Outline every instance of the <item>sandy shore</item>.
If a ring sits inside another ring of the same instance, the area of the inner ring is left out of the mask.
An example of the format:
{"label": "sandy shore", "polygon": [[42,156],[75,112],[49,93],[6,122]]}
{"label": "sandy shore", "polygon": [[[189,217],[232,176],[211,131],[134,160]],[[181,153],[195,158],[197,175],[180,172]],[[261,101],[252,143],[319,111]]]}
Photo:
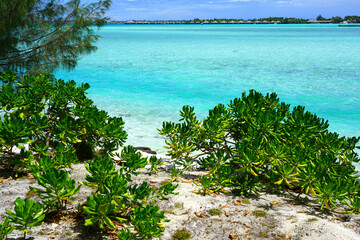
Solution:
{"label": "sandy shore", "polygon": [[[300,239],[353,240],[360,239],[360,215],[354,215],[320,212],[316,208],[302,204],[289,194],[279,195],[262,193],[256,198],[242,198],[229,194],[215,194],[204,196],[191,192],[199,188],[192,183],[175,182],[179,185],[176,191],[180,194],[170,196],[169,201],[161,201],[157,204],[166,212],[166,217],[172,221],[164,224],[166,230],[159,239],[163,240],[172,239],[175,231],[185,229],[191,233],[191,239],[207,240],[214,239]],[[97,239],[97,237],[89,238],[86,228],[78,227],[70,218],[64,217],[57,223],[47,223],[31,229],[28,236],[34,239]],[[0,223],[4,220],[5,208],[13,210],[13,201],[18,197],[25,198],[29,190],[29,186],[37,186],[34,179],[25,178],[16,180],[10,179],[3,179],[0,184]],[[165,168],[160,173],[151,175],[145,170],[136,177],[134,183],[148,181],[154,186],[159,186],[162,182],[171,180]],[[75,211],[77,204],[85,201],[87,197],[93,190],[83,185],[76,199],[69,207],[70,211]],[[86,171],[83,164],[76,164],[71,172],[71,177],[79,181],[84,181]],[[190,180],[204,173],[195,171],[187,173],[186,177]],[[21,239],[22,233],[15,231],[7,239]],[[209,209],[218,209],[221,215],[213,215],[209,214]],[[32,199],[38,199],[34,195]]]}

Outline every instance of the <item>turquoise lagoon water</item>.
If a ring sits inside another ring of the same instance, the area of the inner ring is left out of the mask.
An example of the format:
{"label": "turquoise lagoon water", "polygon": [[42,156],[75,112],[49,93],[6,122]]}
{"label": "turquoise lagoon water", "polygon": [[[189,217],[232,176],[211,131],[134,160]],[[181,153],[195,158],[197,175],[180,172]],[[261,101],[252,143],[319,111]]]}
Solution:
{"label": "turquoise lagoon water", "polygon": [[183,105],[192,105],[201,118],[205,117],[209,109],[220,103],[227,103],[236,97],[240,97],[242,92],[252,89],[265,93],[276,92],[282,101],[296,105],[305,105],[306,109],[329,121],[331,130],[346,136],[360,136],[360,28],[341,28],[336,25],[108,25],[100,30],[101,39],[97,43],[98,51],[82,59],[75,71],[59,71],[55,74],[61,78],[90,83],[89,97],[93,99],[97,106],[107,111],[114,116],[122,116],[126,123],[126,129],[129,135],[127,143],[137,146],[148,146],[159,152],[165,153],[164,140],[157,132],[157,128],[161,128],[163,121],[178,121],[179,111]]}

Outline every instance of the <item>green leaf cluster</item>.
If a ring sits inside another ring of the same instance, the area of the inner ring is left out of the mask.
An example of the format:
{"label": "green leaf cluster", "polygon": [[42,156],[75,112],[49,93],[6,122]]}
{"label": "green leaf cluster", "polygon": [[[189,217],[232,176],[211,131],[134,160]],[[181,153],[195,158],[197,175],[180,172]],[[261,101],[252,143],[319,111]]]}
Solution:
{"label": "green leaf cluster", "polygon": [[24,233],[24,240],[26,237],[26,233],[28,232],[28,228],[30,228],[34,226],[38,226],[42,224],[45,217],[44,210],[44,208],[42,204],[33,200],[25,199],[25,201],[19,198],[18,197],[15,201],[14,212],[10,211],[11,210],[6,209],[6,211],[11,222],[15,223],[15,229],[19,230]]}
{"label": "green leaf cluster", "polygon": [[342,203],[350,205],[355,213],[358,208],[359,188],[359,179],[354,164],[360,160],[356,150],[360,137],[345,138],[328,130],[328,122],[307,111],[301,106],[297,106],[290,110],[290,105],[280,101],[275,93],[264,95],[251,89],[248,95],[245,91],[240,98],[236,98],[227,105],[220,104],[210,110],[208,117],[202,120],[198,120],[192,107],[184,106],[180,113],[181,118],[179,123],[164,122],[160,134],[167,137],[166,143],[169,150],[168,154],[182,167],[181,174],[195,164],[208,171],[208,176],[202,176],[198,184],[202,189],[198,191],[205,194],[231,186],[235,194],[249,194],[256,193],[262,189],[273,190],[291,189],[300,193],[308,194],[315,198],[315,201],[320,203],[320,208],[335,209]]}
{"label": "green leaf cluster", "polygon": [[7,235],[8,235],[13,231],[14,227],[10,225],[9,226],[10,220],[9,218],[5,218],[5,221],[1,224],[0,225],[0,240],[1,240],[5,239]]}
{"label": "green leaf cluster", "polygon": [[157,156],[151,156],[148,161],[150,165],[150,173],[156,174],[160,171],[159,168],[159,167],[163,165],[163,163],[161,159],[156,157]]}
{"label": "green leaf cluster", "polygon": [[162,233],[165,229],[162,226],[163,223],[171,220],[164,219],[164,211],[160,211],[158,206],[149,204],[144,206],[139,206],[133,209],[133,214],[131,217],[131,223],[135,228],[138,232],[139,237],[146,239],[150,239],[153,237],[160,237]]}
{"label": "green leaf cluster", "polygon": [[68,172],[64,170],[60,170],[54,167],[50,167],[52,168],[47,169],[42,172],[33,172],[35,179],[37,179],[39,185],[45,189],[41,189],[30,187],[33,192],[38,193],[38,196],[45,201],[43,202],[48,210],[54,209],[59,210],[65,209],[67,204],[69,200],[73,199],[73,195],[77,194],[81,187],[81,185],[77,186],[75,180],[71,179]]}
{"label": "green leaf cluster", "polygon": [[[127,135],[123,128],[124,124],[122,118],[110,117],[107,112],[98,109],[91,100],[86,97],[86,91],[91,87],[87,84],[76,85],[75,81],[66,81],[54,78],[50,75],[27,75],[20,77],[12,71],[3,71],[0,75],[0,112],[4,115],[0,122],[0,146],[6,147],[11,163],[14,147],[20,147],[26,143],[30,145],[30,150],[34,153],[35,159],[44,156],[55,158],[53,152],[62,153],[65,158],[56,157],[60,167],[71,166],[71,162],[76,161],[72,153],[76,152],[79,159],[91,158],[96,147],[100,149],[100,154],[106,155],[124,144]],[[83,148],[89,149],[84,153]]]}
{"label": "green leaf cluster", "polygon": [[135,232],[131,232],[129,228],[122,227],[119,232],[119,239],[128,239],[143,238],[147,239],[160,236],[164,229],[161,225],[167,220],[164,217],[164,211],[160,211],[159,207],[153,205],[159,200],[167,200],[166,196],[173,193],[177,186],[174,186],[170,183],[162,186],[158,189],[152,188],[146,181],[140,184],[130,184],[133,176],[139,174],[138,170],[147,164],[147,158],[143,158],[132,146],[127,146],[122,149],[119,162],[120,167],[117,171],[114,161],[109,157],[96,157],[90,162],[85,164],[86,169],[90,173],[86,175],[87,182],[85,184],[94,188],[96,192],[89,196],[83,208],[84,213],[86,214],[85,222],[85,226],[98,225],[101,229],[106,228],[119,229],[118,225],[123,222],[133,225]]}

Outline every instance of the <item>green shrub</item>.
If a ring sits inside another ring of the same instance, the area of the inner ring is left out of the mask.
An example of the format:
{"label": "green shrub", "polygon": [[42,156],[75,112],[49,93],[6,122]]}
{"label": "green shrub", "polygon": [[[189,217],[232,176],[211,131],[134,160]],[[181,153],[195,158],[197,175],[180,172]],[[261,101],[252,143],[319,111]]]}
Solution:
{"label": "green shrub", "polygon": [[115,216],[115,214],[119,212],[121,206],[117,206],[116,202],[112,198],[110,195],[93,194],[87,198],[86,206],[83,207],[84,211],[87,215],[85,222],[85,226],[93,225],[97,222],[100,228],[105,228],[105,224],[109,228],[116,228],[113,222],[110,218],[112,218],[120,222],[128,221],[126,220],[128,219]]}
{"label": "green shrub", "polygon": [[9,226],[10,220],[9,218],[5,218],[5,221],[1,224],[0,225],[0,240],[1,240],[5,239],[7,235],[8,235],[13,231],[14,227],[10,225]]}
{"label": "green shrub", "polygon": [[147,165],[148,161],[147,157],[142,157],[142,154],[138,151],[132,146],[126,146],[122,149],[120,157],[121,163],[120,165],[122,166],[121,170],[121,174],[125,175],[128,179],[129,180],[131,180],[131,175],[137,175],[139,174],[138,170],[145,167]]}
{"label": "green shrub", "polygon": [[91,184],[95,184],[95,187],[99,190],[103,189],[107,180],[108,179],[117,174],[117,172],[115,169],[115,165],[113,164],[113,160],[109,157],[95,157],[93,160],[88,163],[84,162],[85,167],[90,174],[91,172],[91,175],[86,174],[86,175],[85,179]]}
{"label": "green shrub", "polygon": [[164,218],[164,211],[159,211],[159,206],[148,204],[150,205],[140,206],[135,208],[134,213],[131,217],[131,223],[135,228],[137,230],[138,234],[141,238],[150,239],[153,237],[160,237],[162,233],[165,229],[162,226],[163,222],[167,222],[170,221]]}
{"label": "green shrub", "polygon": [[174,170],[181,174],[196,162],[202,168],[209,171],[207,176],[202,176],[199,184],[202,188],[201,192],[205,194],[221,190],[225,187],[232,186],[233,193],[240,195],[256,194],[260,189],[266,189],[270,191],[285,189],[297,189],[301,193],[312,194],[323,208],[331,209],[336,208],[339,202],[357,205],[356,197],[359,193],[359,188],[354,188],[358,183],[357,173],[353,164],[360,161],[359,157],[355,150],[359,141],[360,137],[345,138],[328,131],[328,122],[307,111],[301,106],[297,106],[290,110],[290,105],[279,101],[275,93],[264,95],[251,89],[248,94],[243,93],[241,98],[236,98],[227,105],[219,104],[213,109],[209,110],[209,116],[202,120],[198,120],[192,107],[184,106],[180,113],[180,123],[164,122],[160,134],[167,137],[166,142],[169,156],[173,158],[182,168],[181,172]]}
{"label": "green shrub", "polygon": [[25,199],[25,201],[24,201],[19,198],[17,198],[15,202],[14,212],[10,211],[6,208],[5,210],[9,216],[10,221],[16,224],[15,229],[19,230],[24,233],[24,240],[26,237],[26,233],[28,232],[28,228],[30,228],[34,226],[38,226],[42,224],[45,217],[44,210],[44,206],[40,203],[33,200]]}
{"label": "green shrub", "polygon": [[124,229],[124,227],[122,230],[118,232],[118,239],[121,240],[136,240],[136,238],[133,233],[130,233],[132,232],[128,229]]}
{"label": "green shrub", "polygon": [[39,172],[34,174],[34,177],[38,180],[38,184],[44,188],[44,190],[31,187],[30,188],[33,192],[38,193],[38,195],[41,199],[45,199],[44,204],[46,205],[47,209],[51,209],[55,208],[57,210],[62,210],[66,208],[66,204],[72,199],[74,195],[78,193],[82,185],[76,186],[75,180],[71,179],[68,172],[64,170],[59,170],[55,168],[50,168],[40,173]]}
{"label": "green shrub", "polygon": [[[104,111],[100,110],[92,104],[94,102],[86,97],[86,91],[91,87],[87,84],[76,85],[75,81],[69,81],[59,80],[50,75],[31,75],[17,76],[13,71],[3,71],[0,75],[0,112],[4,113],[4,116],[0,122],[0,131],[1,135],[0,142],[2,146],[6,147],[9,153],[10,163],[13,157],[13,148],[25,143],[30,143],[30,149],[38,156],[47,155],[61,144],[64,149],[71,147],[75,149],[79,158],[90,158],[95,147],[100,147],[100,154],[107,154],[115,150],[124,143],[127,136],[123,128],[124,124],[122,118],[111,117]],[[84,155],[80,150],[87,149],[89,153]]]}
{"label": "green shrub", "polygon": [[173,186],[170,182],[157,189],[153,188],[147,183],[128,185],[132,180],[132,176],[138,174],[137,170],[145,166],[147,159],[142,157],[133,147],[127,147],[122,150],[121,157],[122,167],[116,172],[114,163],[110,158],[104,157],[100,157],[96,158],[85,166],[91,175],[87,175],[86,179],[91,185],[97,189],[97,192],[88,197],[83,209],[85,214],[85,226],[91,226],[96,224],[101,228],[117,228],[114,222],[126,222],[134,226],[135,232],[131,232],[128,228],[122,229],[119,233],[119,239],[134,239],[138,237],[147,239],[160,236],[164,229],[161,225],[164,221],[168,221],[164,217],[164,212],[159,211],[159,207],[152,205],[159,200],[167,200],[167,196],[173,193],[177,186]]}

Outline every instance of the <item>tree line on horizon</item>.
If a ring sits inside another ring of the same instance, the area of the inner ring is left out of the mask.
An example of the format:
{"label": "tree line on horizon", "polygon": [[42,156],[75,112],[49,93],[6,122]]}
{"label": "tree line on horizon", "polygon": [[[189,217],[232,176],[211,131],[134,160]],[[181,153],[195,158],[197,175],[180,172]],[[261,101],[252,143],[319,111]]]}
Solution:
{"label": "tree line on horizon", "polygon": [[[285,24],[302,24],[309,23],[309,20],[325,21],[335,23],[340,23],[345,21],[349,23],[360,23],[360,16],[355,15],[342,17],[338,16],[334,16],[330,18],[326,18],[319,14],[315,19],[302,18],[288,17],[278,17],[256,18],[249,19],[237,18],[219,18],[205,19],[195,18],[191,20],[159,20],[161,22],[176,22],[180,21],[185,24],[196,23],[213,22],[215,21],[219,23],[224,22],[228,23],[241,21],[246,22],[248,21],[253,22],[257,21],[262,22],[266,21],[269,22],[275,22]],[[125,21],[119,21],[113,20],[112,23],[116,23],[127,22]],[[147,20],[131,20],[134,21],[149,21]],[[157,20],[153,21],[157,22]]]}

